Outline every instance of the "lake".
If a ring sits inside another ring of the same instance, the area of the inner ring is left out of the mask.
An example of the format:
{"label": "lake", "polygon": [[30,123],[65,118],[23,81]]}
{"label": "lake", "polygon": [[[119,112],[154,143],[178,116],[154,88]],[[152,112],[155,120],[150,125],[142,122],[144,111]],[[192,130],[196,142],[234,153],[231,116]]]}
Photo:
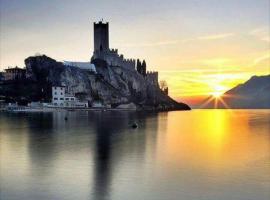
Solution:
{"label": "lake", "polygon": [[[183,111],[152,113],[109,111],[105,112],[99,111],[63,112],[22,114],[8,113],[0,113],[0,199],[7,200],[61,199],[68,200],[75,199],[86,200],[180,200],[229,200],[268,200],[270,196],[270,110],[194,110]],[[130,128],[133,121],[139,125],[137,129]]]}

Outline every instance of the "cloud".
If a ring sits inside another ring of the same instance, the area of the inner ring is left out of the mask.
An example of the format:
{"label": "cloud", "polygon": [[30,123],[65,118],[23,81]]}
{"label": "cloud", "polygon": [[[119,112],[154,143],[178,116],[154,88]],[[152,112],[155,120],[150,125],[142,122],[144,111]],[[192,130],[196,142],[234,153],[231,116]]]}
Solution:
{"label": "cloud", "polygon": [[267,37],[262,37],[261,40],[263,41],[270,42],[270,36],[265,36]]}
{"label": "cloud", "polygon": [[270,42],[270,32],[269,28],[265,26],[266,27],[262,27],[251,30],[248,34],[262,41],[266,42]]}
{"label": "cloud", "polygon": [[255,35],[259,33],[265,32],[267,29],[267,27],[259,27],[261,28],[257,28],[250,31],[251,36],[252,35]]}
{"label": "cloud", "polygon": [[220,66],[223,66],[227,64],[227,65],[232,63],[232,59],[226,58],[214,58],[210,59],[206,59],[201,61],[201,62],[203,65],[218,66],[216,67]]}
{"label": "cloud", "polygon": [[253,63],[254,66],[264,61],[269,59],[270,57],[270,52],[269,52],[264,55],[255,59]]}
{"label": "cloud", "polygon": [[180,40],[176,40],[160,41],[149,43],[140,43],[120,44],[117,46],[126,47],[151,47],[158,46],[173,45],[181,43],[185,43],[195,41],[212,40],[217,40],[226,38],[235,35],[234,33],[221,33],[223,34],[218,34],[205,36],[201,36],[193,38],[186,39]]}
{"label": "cloud", "polygon": [[159,41],[151,43],[134,43],[119,45],[117,46],[128,47],[147,47],[158,46],[171,45],[176,44],[180,42],[179,40],[169,40],[167,41]]}
{"label": "cloud", "polygon": [[196,38],[199,40],[213,40],[222,39],[233,36],[234,35],[236,34],[233,33],[225,33],[221,34],[217,34],[213,35],[203,36]]}

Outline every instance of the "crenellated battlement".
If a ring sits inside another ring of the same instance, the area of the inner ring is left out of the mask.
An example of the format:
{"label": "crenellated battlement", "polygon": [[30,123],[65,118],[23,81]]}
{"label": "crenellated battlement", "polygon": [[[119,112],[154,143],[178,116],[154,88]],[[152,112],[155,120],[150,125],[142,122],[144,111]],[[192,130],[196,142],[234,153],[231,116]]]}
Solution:
{"label": "crenellated battlement", "polygon": [[115,49],[113,48],[109,50],[111,51],[109,52],[113,53],[118,54],[118,49]]}
{"label": "crenellated battlement", "polygon": [[146,73],[146,77],[147,81],[154,85],[157,85],[158,87],[158,72],[156,71],[147,71]]}
{"label": "crenellated battlement", "polygon": [[146,74],[149,75],[154,75],[158,74],[158,71],[147,71]]}
{"label": "crenellated battlement", "polygon": [[98,58],[106,61],[109,65],[114,66],[121,66],[127,68],[131,70],[135,70],[136,63],[135,59],[127,59],[121,54],[120,56],[118,53],[118,49],[111,49],[108,51],[94,51],[94,55],[93,53],[92,59],[94,59]]}
{"label": "crenellated battlement", "polygon": [[94,25],[109,25],[109,23],[107,22],[103,23],[103,21],[101,20],[98,22],[94,22]]}

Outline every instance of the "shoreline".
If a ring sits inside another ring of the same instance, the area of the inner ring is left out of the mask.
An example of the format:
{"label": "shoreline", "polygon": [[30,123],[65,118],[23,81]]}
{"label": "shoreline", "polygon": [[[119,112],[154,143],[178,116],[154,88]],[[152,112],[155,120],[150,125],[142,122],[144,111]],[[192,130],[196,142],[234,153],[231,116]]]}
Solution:
{"label": "shoreline", "polygon": [[159,109],[151,108],[139,108],[135,109],[127,108],[87,108],[70,108],[66,107],[60,108],[61,107],[55,108],[37,108],[17,107],[19,108],[11,109],[6,108],[0,109],[0,112],[19,113],[35,113],[40,112],[44,113],[49,112],[68,111],[70,112],[81,111],[100,111],[104,112],[109,111],[132,111],[136,112],[147,111],[155,112],[174,111],[189,111],[186,109],[180,109],[174,108],[176,109],[168,108],[162,108],[164,109],[158,108]]}

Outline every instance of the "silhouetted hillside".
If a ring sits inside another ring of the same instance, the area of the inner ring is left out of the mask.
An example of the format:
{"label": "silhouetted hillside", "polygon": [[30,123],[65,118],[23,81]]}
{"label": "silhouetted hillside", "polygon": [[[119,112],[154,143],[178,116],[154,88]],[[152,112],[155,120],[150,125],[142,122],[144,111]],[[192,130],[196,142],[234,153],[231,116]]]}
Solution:
{"label": "silhouetted hillside", "polygon": [[257,109],[266,108],[270,108],[270,75],[266,75],[264,76],[254,76],[244,83],[237,86],[225,92],[221,99],[221,100],[213,98],[214,97],[208,97],[205,101],[201,103],[201,106],[203,106],[203,108],[226,108],[225,103],[230,108],[242,108],[247,109],[252,108],[254,109],[259,108]]}

